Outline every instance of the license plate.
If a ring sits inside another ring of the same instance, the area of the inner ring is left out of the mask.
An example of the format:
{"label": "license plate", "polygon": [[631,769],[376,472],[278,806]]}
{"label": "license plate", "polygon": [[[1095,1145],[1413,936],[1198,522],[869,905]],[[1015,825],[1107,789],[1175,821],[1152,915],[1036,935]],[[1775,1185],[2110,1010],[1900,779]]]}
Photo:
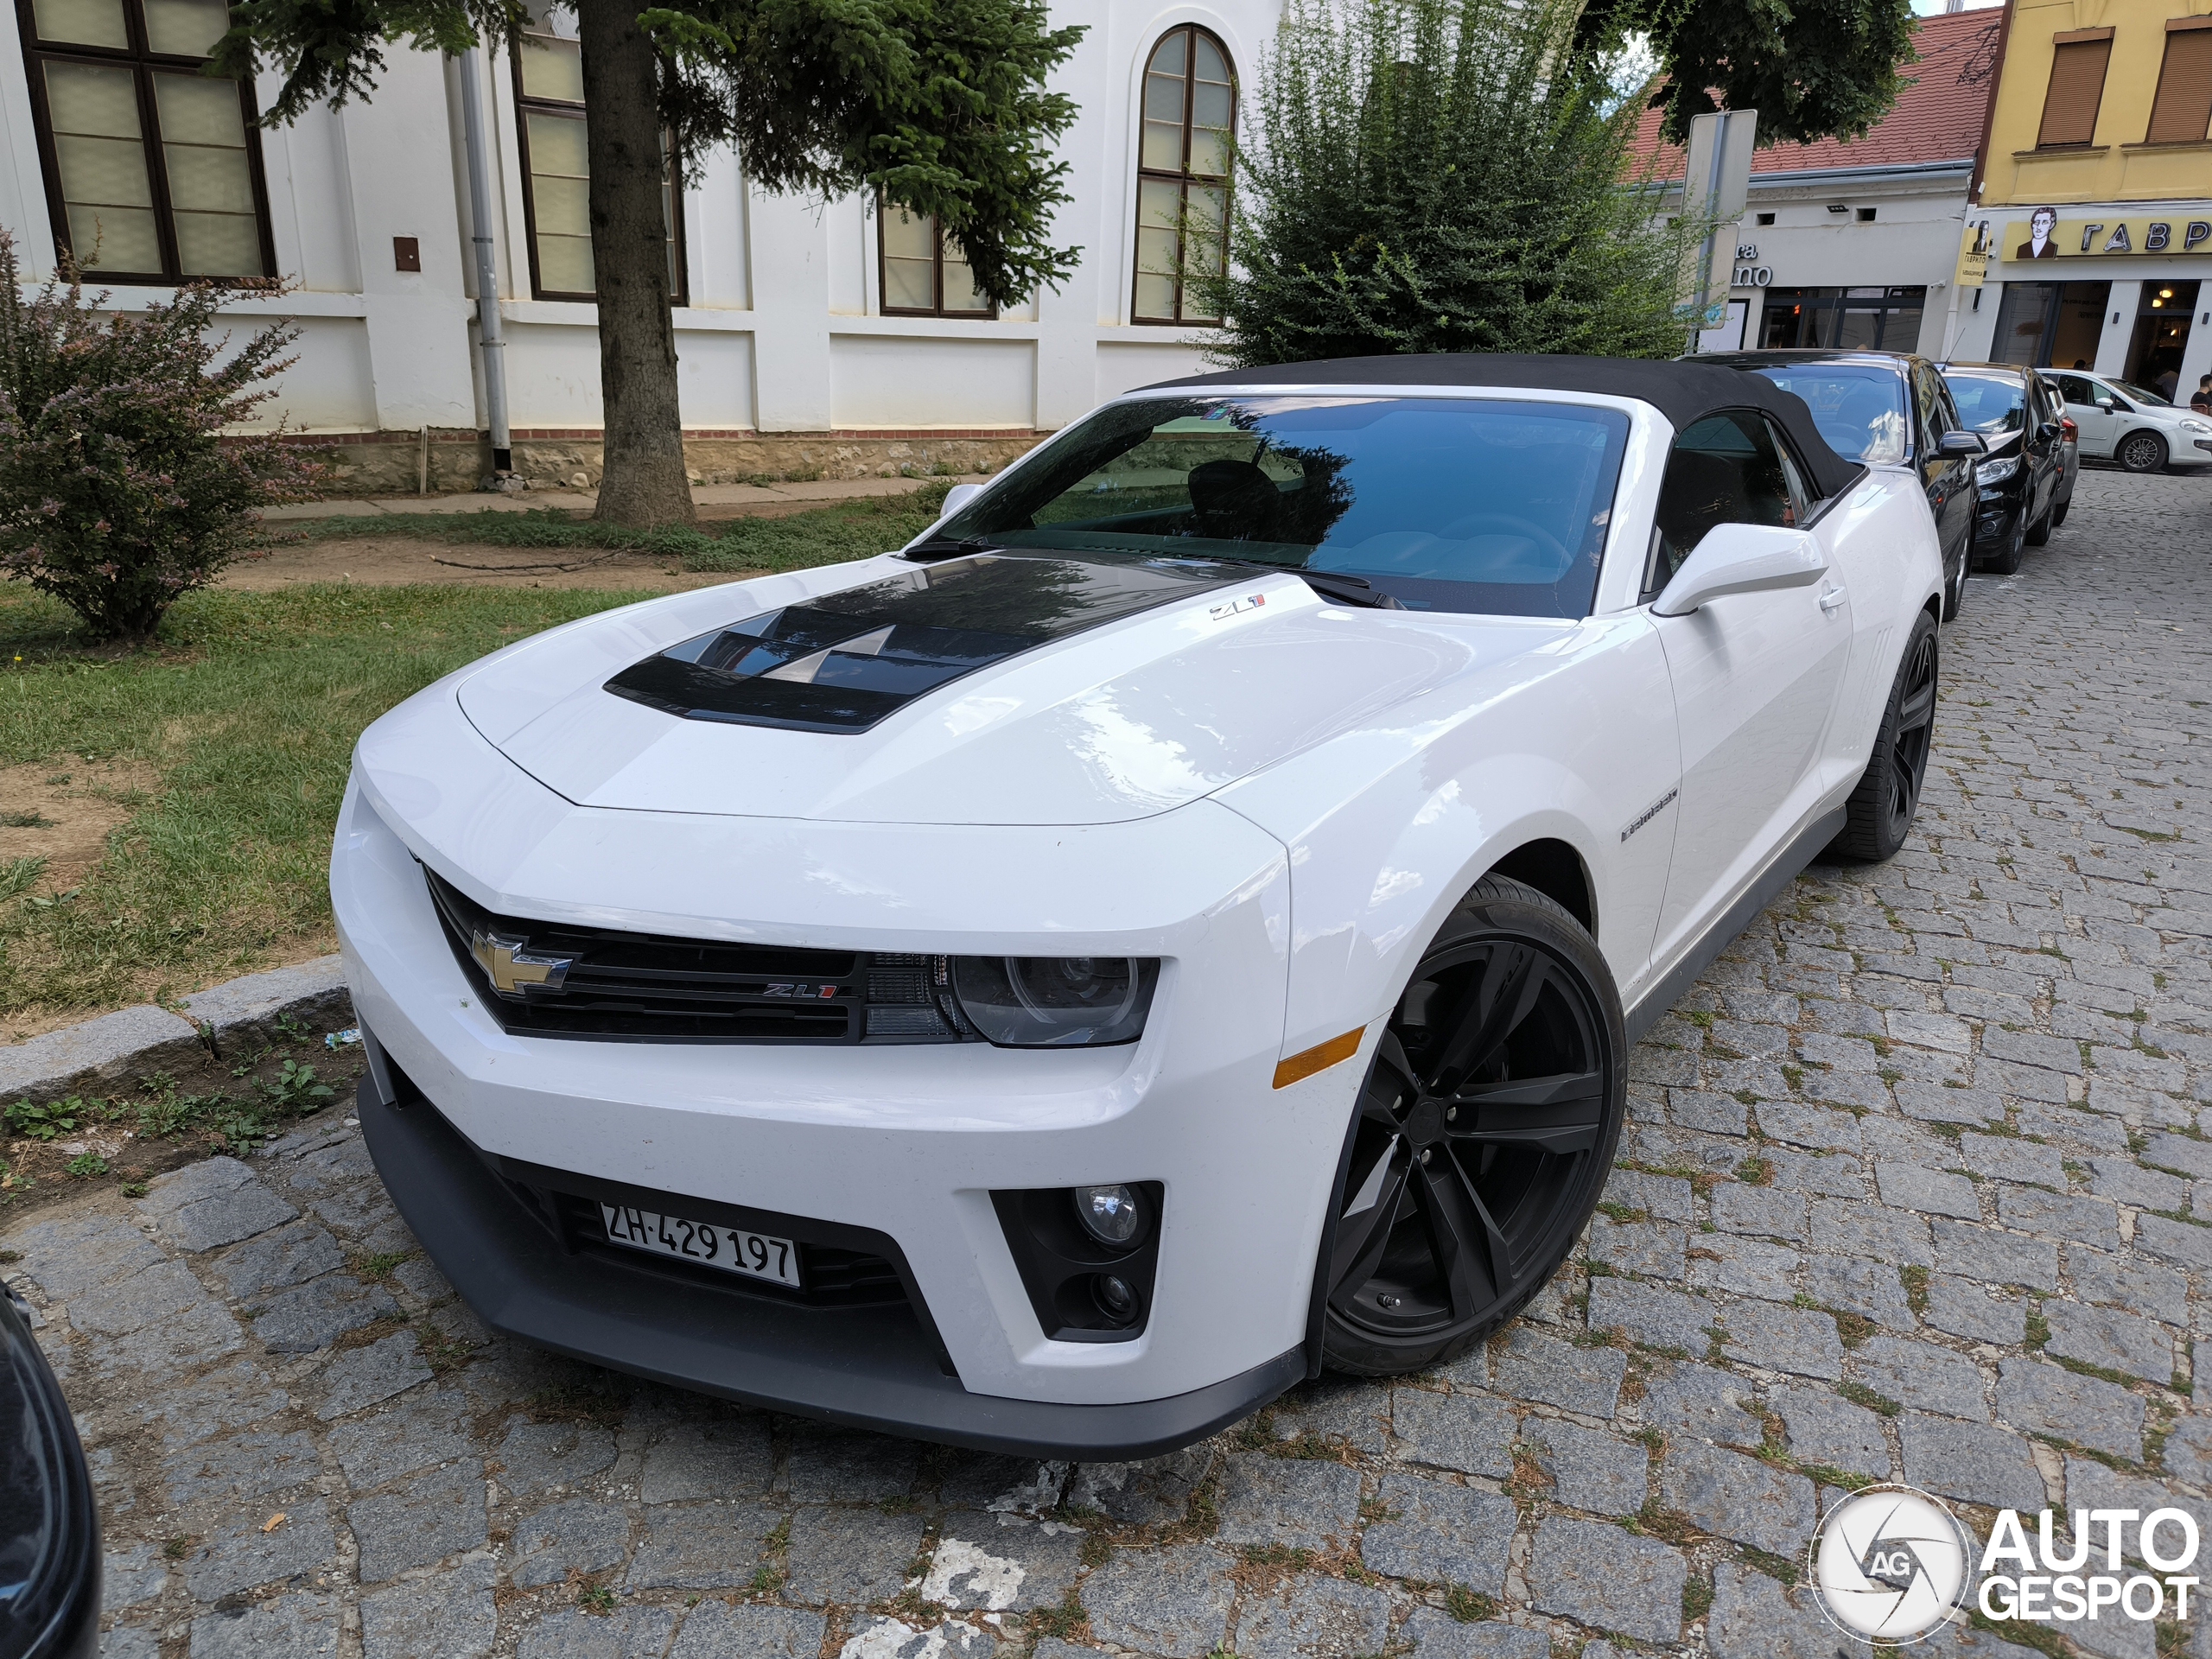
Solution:
{"label": "license plate", "polygon": [[800,1286],[796,1245],[790,1240],[688,1219],[601,1204],[602,1217],[608,1239],[620,1244],[794,1287]]}

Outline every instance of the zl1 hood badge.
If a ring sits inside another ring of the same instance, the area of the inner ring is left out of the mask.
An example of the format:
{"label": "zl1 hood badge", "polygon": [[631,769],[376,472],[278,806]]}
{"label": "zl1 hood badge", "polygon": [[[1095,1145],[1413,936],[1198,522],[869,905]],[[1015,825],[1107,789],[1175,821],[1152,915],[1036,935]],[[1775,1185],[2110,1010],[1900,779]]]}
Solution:
{"label": "zl1 hood badge", "polygon": [[561,992],[567,974],[576,961],[575,957],[530,952],[526,938],[478,931],[472,932],[471,954],[501,996],[519,1000],[531,988],[550,993]]}
{"label": "zl1 hood badge", "polygon": [[1236,614],[1264,607],[1267,599],[1263,594],[1255,594],[1210,607],[1209,619],[1214,621],[1224,620]]}

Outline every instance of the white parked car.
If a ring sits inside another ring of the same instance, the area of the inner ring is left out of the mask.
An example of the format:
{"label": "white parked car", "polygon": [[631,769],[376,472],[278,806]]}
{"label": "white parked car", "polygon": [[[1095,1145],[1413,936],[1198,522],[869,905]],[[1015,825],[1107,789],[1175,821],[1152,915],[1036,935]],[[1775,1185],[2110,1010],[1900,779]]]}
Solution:
{"label": "white parked car", "polygon": [[333,898],[372,1067],[361,1108],[369,1147],[410,1225],[487,1324],[547,1347],[729,1398],[963,1445],[1062,1457],[1134,1459],[1192,1442],[1323,1368],[1395,1374],[1448,1360],[1519,1309],[1557,1268],[1599,1196],[1621,1128],[1629,1045],[1813,856],[1887,857],[1911,823],[1930,750],[1942,570],[1919,480],[1836,458],[1800,401],[1758,376],[1692,363],[1433,356],[1308,364],[1179,381],[1116,399],[1048,441],[898,554],[660,598],[547,632],[445,678],[380,719],[361,738],[333,852]]}
{"label": "white parked car", "polygon": [[2066,415],[2077,424],[2081,456],[2113,461],[2129,472],[2156,472],[2164,467],[2212,465],[2212,422],[2184,407],[2177,406],[2148,389],[2084,372],[2045,369],[2039,372],[2059,387],[2066,403]]}

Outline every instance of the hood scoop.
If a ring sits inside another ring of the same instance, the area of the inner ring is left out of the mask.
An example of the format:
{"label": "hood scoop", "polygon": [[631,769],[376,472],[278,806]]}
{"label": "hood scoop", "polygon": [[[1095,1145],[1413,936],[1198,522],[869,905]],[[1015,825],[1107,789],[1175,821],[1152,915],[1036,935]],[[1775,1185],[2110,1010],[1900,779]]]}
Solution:
{"label": "hood scoop", "polygon": [[930,565],[752,617],[678,643],[632,665],[605,682],[606,691],[681,718],[832,734],[863,733],[915,699],[958,678],[1057,639],[1229,584],[1240,574],[1220,566],[1158,563],[1122,563],[986,553]]}

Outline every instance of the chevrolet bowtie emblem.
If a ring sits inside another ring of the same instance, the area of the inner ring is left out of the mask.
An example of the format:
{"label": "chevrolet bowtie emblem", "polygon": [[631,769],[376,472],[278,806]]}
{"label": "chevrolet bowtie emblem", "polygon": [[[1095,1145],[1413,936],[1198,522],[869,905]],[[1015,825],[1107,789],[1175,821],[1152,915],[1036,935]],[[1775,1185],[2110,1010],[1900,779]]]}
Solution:
{"label": "chevrolet bowtie emblem", "polygon": [[557,994],[575,960],[575,957],[530,952],[525,938],[479,931],[472,934],[471,953],[500,995],[519,1000],[529,988]]}

